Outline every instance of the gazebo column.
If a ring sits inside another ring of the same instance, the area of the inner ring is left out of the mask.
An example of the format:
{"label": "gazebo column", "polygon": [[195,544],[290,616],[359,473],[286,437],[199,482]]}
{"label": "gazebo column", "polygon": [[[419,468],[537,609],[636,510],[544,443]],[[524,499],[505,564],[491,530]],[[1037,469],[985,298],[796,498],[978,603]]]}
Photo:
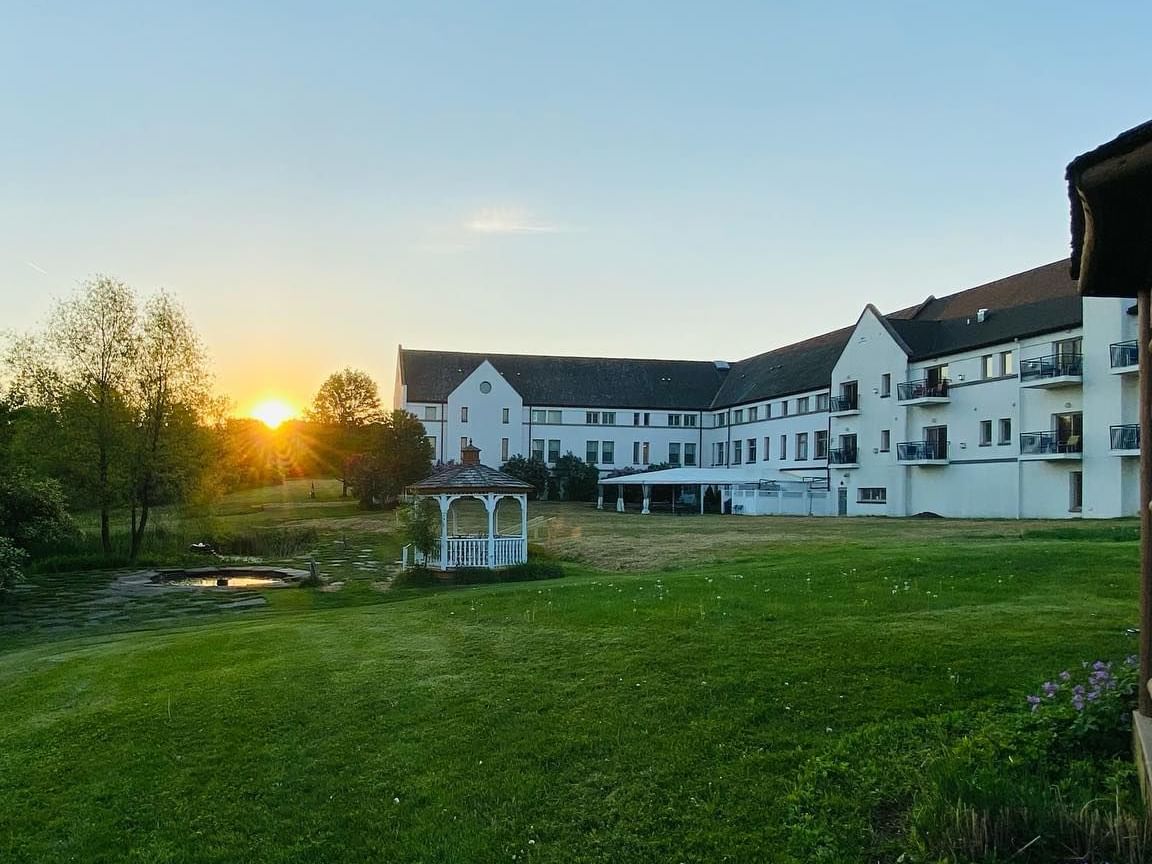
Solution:
{"label": "gazebo column", "polygon": [[700,515],[704,515],[704,503],[705,485],[701,484],[699,487],[699,501]]}
{"label": "gazebo column", "polygon": [[440,507],[441,517],[440,547],[440,561],[441,569],[448,570],[448,516],[451,504],[451,497],[447,495],[438,495],[437,499]]}
{"label": "gazebo column", "polygon": [[617,492],[616,511],[620,513],[625,512],[624,491],[624,484],[617,484],[618,494]]}
{"label": "gazebo column", "polygon": [[527,505],[527,494],[516,495],[517,500],[520,505],[521,513],[521,563],[528,561],[527,560],[528,528]]}
{"label": "gazebo column", "polygon": [[643,492],[643,499],[642,514],[646,515],[650,513],[651,486],[648,484],[643,484],[642,488]]}
{"label": "gazebo column", "polygon": [[604,488],[602,484],[598,484],[597,493],[597,510],[603,510],[604,500]]}
{"label": "gazebo column", "polygon": [[496,507],[501,496],[494,494],[488,494],[483,496],[483,500],[487,511],[488,522],[487,541],[487,558],[486,565],[490,568],[495,567],[496,553]]}

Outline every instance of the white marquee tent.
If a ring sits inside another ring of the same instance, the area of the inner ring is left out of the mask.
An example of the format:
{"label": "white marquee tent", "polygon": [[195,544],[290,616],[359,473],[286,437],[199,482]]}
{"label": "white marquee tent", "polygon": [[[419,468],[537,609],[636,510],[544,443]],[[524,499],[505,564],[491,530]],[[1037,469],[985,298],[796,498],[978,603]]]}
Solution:
{"label": "white marquee tent", "polygon": [[680,487],[682,506],[702,509],[705,489],[717,489],[721,496],[722,512],[744,515],[832,515],[832,500],[825,477],[804,477],[782,471],[760,468],[702,468],[688,467],[637,473],[602,479],[599,485],[597,507],[603,510],[605,486],[617,486],[616,511],[624,512],[624,487],[641,486],[643,491],[642,514],[650,513],[652,487]]}

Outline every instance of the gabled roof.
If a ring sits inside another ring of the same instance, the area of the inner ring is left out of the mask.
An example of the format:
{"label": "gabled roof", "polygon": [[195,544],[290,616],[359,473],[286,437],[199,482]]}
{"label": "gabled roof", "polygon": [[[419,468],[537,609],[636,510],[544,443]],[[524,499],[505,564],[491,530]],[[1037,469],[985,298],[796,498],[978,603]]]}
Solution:
{"label": "gabled roof", "polygon": [[915,361],[938,357],[1079,326],[1082,322],[1082,304],[1078,296],[1064,297],[1007,308],[990,308],[982,323],[975,316],[942,320],[921,320],[889,319],[888,323],[910,349],[910,360]]}
{"label": "gabled roof", "polygon": [[972,317],[982,308],[993,310],[1022,306],[1056,298],[1078,296],[1078,284],[1069,276],[1069,259],[1064,259],[939,298],[932,297],[913,309],[892,313],[888,318],[902,318],[914,320],[942,320]]}
{"label": "gabled roof", "polygon": [[400,379],[407,385],[409,402],[445,402],[452,391],[485,360],[489,361],[513,388],[519,392],[526,405],[569,407],[639,408],[695,410],[707,409],[727,373],[727,365],[704,361],[604,358],[493,354],[400,349]]}
{"label": "gabled roof", "polygon": [[849,327],[766,352],[733,364],[711,405],[714,409],[777,397],[812,390],[827,389],[833,369],[854,328]]}
{"label": "gabled roof", "polygon": [[462,492],[510,492],[518,494],[525,493],[534,488],[531,484],[503,472],[479,463],[449,465],[430,476],[411,485],[410,489],[419,494]]}

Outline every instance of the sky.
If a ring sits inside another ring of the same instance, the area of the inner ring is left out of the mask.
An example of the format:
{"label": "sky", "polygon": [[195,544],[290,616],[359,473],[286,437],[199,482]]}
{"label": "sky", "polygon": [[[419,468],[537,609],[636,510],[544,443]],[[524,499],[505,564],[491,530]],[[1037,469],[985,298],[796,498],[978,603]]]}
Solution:
{"label": "sky", "polygon": [[369,371],[391,403],[397,346],[458,350],[735,360],[854,322],[866,302],[891,310],[1066,257],[1069,239],[1064,167],[1075,156],[1152,116],[1152,4],[1056,2],[699,3],[657,2],[513,3],[81,3],[0,1],[0,330],[21,332],[41,326],[53,304],[94,274],[114,275],[144,293],[163,288],[178,296],[208,347],[218,388],[242,415],[268,395],[305,405],[329,373],[348,366]]}

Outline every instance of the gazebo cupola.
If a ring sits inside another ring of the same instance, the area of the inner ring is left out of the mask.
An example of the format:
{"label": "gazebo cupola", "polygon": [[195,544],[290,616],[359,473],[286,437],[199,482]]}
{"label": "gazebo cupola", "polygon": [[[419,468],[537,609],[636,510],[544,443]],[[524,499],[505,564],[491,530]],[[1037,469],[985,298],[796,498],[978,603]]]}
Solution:
{"label": "gazebo cupola", "polygon": [[[461,450],[461,464],[450,465],[411,486],[409,491],[418,498],[435,499],[439,505],[440,521],[439,549],[427,559],[416,554],[415,563],[441,570],[469,567],[495,569],[527,562],[527,495],[533,488],[531,484],[480,463],[480,450],[469,441]],[[502,532],[500,515],[511,506],[512,501],[519,507],[514,530]],[[486,518],[469,518],[464,506],[473,500],[482,503]]]}

